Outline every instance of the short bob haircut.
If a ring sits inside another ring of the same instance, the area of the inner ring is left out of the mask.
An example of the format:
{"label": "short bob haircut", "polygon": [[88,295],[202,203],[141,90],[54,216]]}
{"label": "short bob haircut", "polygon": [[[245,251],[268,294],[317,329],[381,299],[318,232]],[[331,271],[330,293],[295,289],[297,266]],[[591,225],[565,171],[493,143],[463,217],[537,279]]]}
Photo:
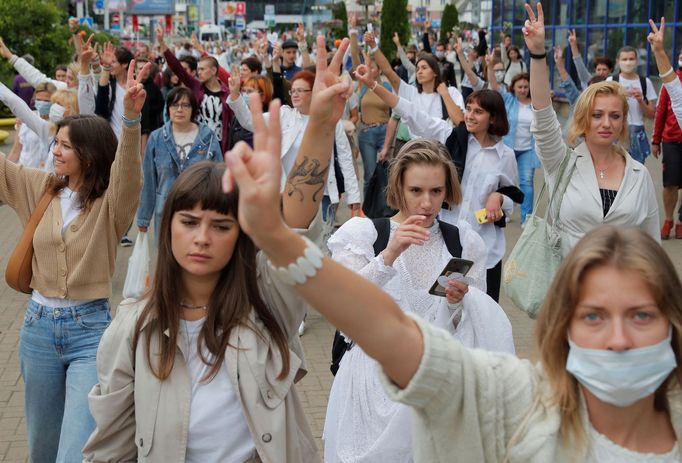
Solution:
{"label": "short bob haircut", "polygon": [[594,60],[594,66],[603,65],[607,66],[607,67],[611,73],[612,72],[614,68],[614,63],[609,57],[603,56],[600,57],[596,57]]}
{"label": "short bob haircut", "polygon": [[445,174],[445,188],[446,192],[444,200],[450,208],[462,202],[461,189],[456,169],[445,146],[438,141],[422,138],[417,138],[406,143],[400,150],[396,157],[391,161],[387,189],[387,205],[394,209],[403,210],[407,208],[404,196],[404,174],[412,164],[424,164],[432,166],[442,166]]}
{"label": "short bob haircut", "polygon": [[177,102],[179,102],[183,97],[187,97],[191,106],[191,120],[195,123],[199,113],[199,106],[195,96],[194,96],[193,92],[186,87],[178,86],[171,89],[166,98],[166,114],[170,119],[170,106]]}
{"label": "short bob haircut", "polygon": [[240,65],[244,65],[248,67],[251,72],[254,72],[260,74],[262,71],[262,65],[259,59],[254,56],[249,56],[249,57],[242,59]]}
{"label": "short bob haircut", "polygon": [[[435,93],[438,87],[442,81],[440,66],[437,60],[434,55],[427,53],[420,53],[417,58],[415,64],[417,67],[422,60],[430,67],[434,74],[434,84],[433,88]],[[422,93],[423,89],[422,85],[417,80],[416,85],[419,93]]]}
{"label": "short bob haircut", "polygon": [[569,351],[567,333],[580,297],[580,290],[587,272],[598,267],[611,266],[623,271],[633,271],[639,274],[650,290],[660,311],[672,324],[672,347],[678,365],[655,393],[655,406],[657,410],[668,410],[667,391],[673,384],[682,385],[682,300],[682,284],[671,260],[662,247],[648,234],[637,228],[619,228],[611,226],[600,226],[585,235],[563,261],[549,289],[538,318],[536,335],[537,347],[544,370],[553,391],[553,401],[557,404],[561,414],[561,435],[565,442],[585,443],[586,430],[582,428],[579,413],[579,383],[565,368]]}
{"label": "short bob haircut", "polygon": [[514,95],[515,95],[514,90],[515,83],[521,80],[526,80],[529,84],[529,92],[528,96],[530,97],[531,95],[530,84],[530,74],[526,72],[522,72],[517,74],[511,79],[509,87],[509,92]]}
{"label": "short bob haircut", "polygon": [[291,80],[291,85],[297,80],[302,80],[309,84],[311,90],[314,84],[315,78],[315,73],[307,70],[303,70],[296,73]]}
{"label": "short bob haircut", "polygon": [[491,115],[490,126],[489,124],[488,133],[497,137],[503,137],[509,133],[509,124],[505,105],[502,97],[499,92],[487,89],[472,92],[467,98],[465,105],[471,102],[475,102]]}
{"label": "short bob haircut", "polygon": [[273,87],[271,81],[266,77],[261,75],[257,75],[259,76],[252,77],[245,80],[241,88],[247,87],[256,89],[260,93],[261,97],[261,101],[263,106],[266,113],[273,96]]}
{"label": "short bob haircut", "polygon": [[[623,111],[623,118],[627,117],[629,106],[623,88],[618,82],[608,81],[591,84],[582,92],[576,104],[573,116],[570,123],[567,142],[574,146],[579,137],[584,137],[589,130],[591,122],[591,113],[595,103],[596,98],[600,96],[615,96],[621,99]],[[627,149],[629,146],[629,139],[628,126],[624,123],[622,132],[619,137],[620,144]]]}

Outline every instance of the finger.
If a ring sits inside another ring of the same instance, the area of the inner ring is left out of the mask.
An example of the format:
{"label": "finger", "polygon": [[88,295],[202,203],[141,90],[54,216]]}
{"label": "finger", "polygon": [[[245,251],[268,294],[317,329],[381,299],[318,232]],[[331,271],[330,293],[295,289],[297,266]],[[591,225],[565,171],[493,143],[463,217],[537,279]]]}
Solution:
{"label": "finger", "polygon": [[331,86],[317,92],[316,93],[321,100],[327,100],[332,99],[336,97],[348,98],[349,93],[349,89],[352,88],[346,80],[341,81]]}
{"label": "finger", "polygon": [[281,134],[280,111],[281,103],[278,98],[272,101],[271,100],[269,107],[269,122],[268,133],[267,150],[279,160],[281,153]]}
{"label": "finger", "polygon": [[[232,191],[233,190],[234,182],[229,168],[226,168],[222,178],[222,186],[223,192],[228,193]],[[227,152],[223,158],[227,159]]]}
{"label": "finger", "polygon": [[134,79],[135,62],[136,62],[133,58],[129,63],[127,71],[127,82],[131,82],[135,84],[139,83]]}
{"label": "finger", "polygon": [[253,190],[255,182],[243,161],[243,159],[250,158],[251,150],[247,144],[243,142],[241,142],[234,146],[234,149],[226,153],[225,160],[229,170],[233,182],[236,183],[240,190],[240,194],[243,195]]}
{"label": "finger", "polygon": [[327,54],[324,36],[319,35],[317,38],[317,55],[316,72],[320,73],[327,70]]}
{"label": "finger", "polygon": [[660,29],[661,33],[663,33],[665,26],[665,18],[663,17],[661,17],[660,25]]}
{"label": "finger", "polygon": [[419,222],[423,222],[426,218],[426,216],[420,215],[413,215],[409,217],[402,223],[405,225],[413,224]]}
{"label": "finger", "polygon": [[535,15],[530,4],[526,3],[525,2],[524,7],[528,15],[530,21],[535,21],[536,19]]}
{"label": "finger", "polygon": [[544,26],[544,13],[542,5],[539,1],[537,4],[537,21],[543,24]]}
{"label": "finger", "polygon": [[262,108],[262,103],[259,94],[254,93],[249,96],[249,105],[252,115],[253,134],[254,150],[258,152],[267,148],[267,129],[263,115]]}
{"label": "finger", "polygon": [[649,24],[653,32],[656,33],[658,32],[658,29],[653,19],[649,19]]}
{"label": "finger", "polygon": [[349,38],[344,38],[341,43],[337,51],[334,55],[330,66],[330,70],[337,75],[340,73],[342,61],[350,43]]}
{"label": "finger", "polygon": [[91,34],[87,41],[86,40],[85,46],[89,48],[91,45],[92,41],[94,37],[94,34]]}

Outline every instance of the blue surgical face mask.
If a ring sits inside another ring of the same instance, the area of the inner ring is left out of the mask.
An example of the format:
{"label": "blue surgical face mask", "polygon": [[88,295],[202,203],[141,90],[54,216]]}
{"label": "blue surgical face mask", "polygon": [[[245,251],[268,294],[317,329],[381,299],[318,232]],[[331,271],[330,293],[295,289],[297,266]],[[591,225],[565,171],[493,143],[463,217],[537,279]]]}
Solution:
{"label": "blue surgical face mask", "polygon": [[48,116],[52,103],[49,101],[35,100],[34,105],[40,116],[43,117]]}
{"label": "blue surgical face mask", "polygon": [[242,99],[248,108],[249,102],[249,98],[250,94],[246,93],[241,93],[241,97]]}
{"label": "blue surgical face mask", "polygon": [[566,368],[576,379],[601,401],[620,407],[626,407],[654,393],[677,365],[675,355],[671,345],[672,333],[672,327],[666,339],[655,345],[618,352],[602,349],[590,349],[577,346],[568,338],[570,348],[567,361]]}

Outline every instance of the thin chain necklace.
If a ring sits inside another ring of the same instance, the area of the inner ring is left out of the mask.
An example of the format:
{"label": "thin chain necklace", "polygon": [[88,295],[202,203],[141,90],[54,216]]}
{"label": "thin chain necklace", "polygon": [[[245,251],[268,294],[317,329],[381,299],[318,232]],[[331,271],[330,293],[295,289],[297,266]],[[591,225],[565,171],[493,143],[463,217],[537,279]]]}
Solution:
{"label": "thin chain necklace", "polygon": [[594,157],[592,158],[595,166],[599,171],[599,178],[604,180],[605,176],[605,172],[613,165],[616,160],[618,156],[619,155],[614,155],[614,157],[607,167],[603,168],[603,169],[597,166],[594,162]]}
{"label": "thin chain necklace", "polygon": [[182,300],[179,304],[183,309],[194,310],[207,310],[208,308],[208,304],[195,306],[188,304],[183,301]]}

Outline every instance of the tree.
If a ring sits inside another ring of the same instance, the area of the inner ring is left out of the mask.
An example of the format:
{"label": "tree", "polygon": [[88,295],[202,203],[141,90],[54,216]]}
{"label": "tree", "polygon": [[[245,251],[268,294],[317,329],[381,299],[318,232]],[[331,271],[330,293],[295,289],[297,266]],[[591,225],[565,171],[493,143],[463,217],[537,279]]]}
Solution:
{"label": "tree", "polygon": [[459,24],[458,13],[456,6],[452,3],[448,3],[444,8],[441,20],[440,39],[441,42],[447,44],[448,40],[447,33],[452,32],[453,28]]}
{"label": "tree", "polygon": [[392,39],[394,32],[398,33],[402,45],[406,45],[409,41],[410,37],[410,27],[407,6],[408,0],[384,0],[381,15],[381,24],[380,47],[384,55],[390,60],[395,56],[396,48]]}
{"label": "tree", "polygon": [[[56,65],[70,62],[72,49],[68,42],[70,35],[66,21],[65,13],[57,8],[55,2],[48,0],[1,0],[0,5],[0,33],[8,48],[20,56],[27,53],[31,54],[35,59],[35,66],[46,74],[51,75]],[[6,83],[10,83],[12,78],[15,74],[11,66],[3,59],[0,65],[0,79]]]}
{"label": "tree", "polygon": [[333,19],[341,21],[340,25],[333,28],[332,33],[335,39],[342,39],[348,36],[348,18],[346,6],[344,1],[334,4],[333,13],[332,15]]}

